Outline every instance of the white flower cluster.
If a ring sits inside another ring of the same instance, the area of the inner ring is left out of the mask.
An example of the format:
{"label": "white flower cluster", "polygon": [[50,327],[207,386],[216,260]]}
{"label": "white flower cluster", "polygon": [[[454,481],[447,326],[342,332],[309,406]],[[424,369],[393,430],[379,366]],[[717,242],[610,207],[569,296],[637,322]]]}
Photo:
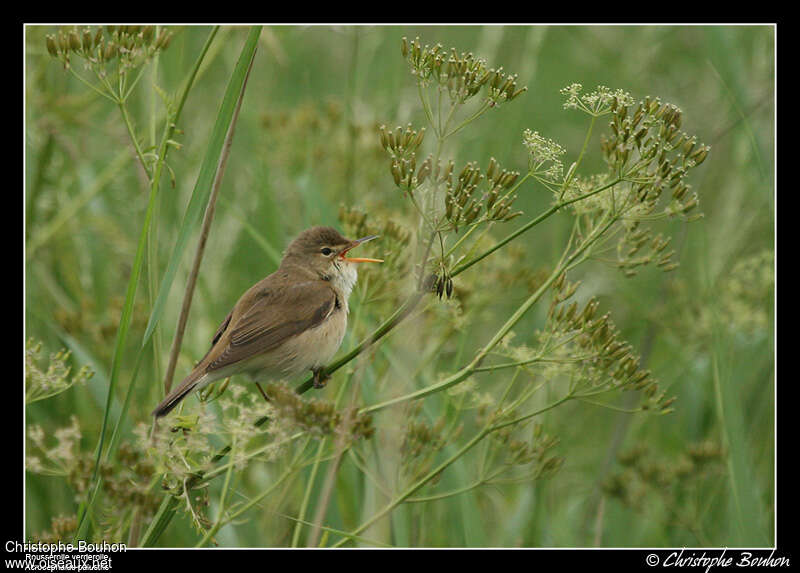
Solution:
{"label": "white flower cluster", "polygon": [[566,151],[562,146],[553,140],[543,137],[537,132],[526,129],[523,134],[523,143],[528,150],[529,154],[529,168],[532,173],[542,176],[549,181],[558,182],[562,178],[563,172],[563,164],[560,158]]}
{"label": "white flower cluster", "polygon": [[564,109],[579,109],[591,115],[601,115],[609,112],[615,99],[618,105],[626,106],[633,104],[633,98],[629,93],[621,89],[613,90],[605,86],[600,85],[593,91],[587,94],[581,95],[582,85],[578,83],[574,83],[559,91],[567,98],[563,105]]}

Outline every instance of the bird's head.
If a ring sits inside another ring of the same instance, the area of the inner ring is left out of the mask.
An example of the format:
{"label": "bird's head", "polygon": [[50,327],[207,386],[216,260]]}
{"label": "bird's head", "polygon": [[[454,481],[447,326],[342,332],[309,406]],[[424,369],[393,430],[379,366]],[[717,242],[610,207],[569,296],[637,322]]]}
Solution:
{"label": "bird's head", "polygon": [[315,273],[321,278],[332,281],[349,294],[356,279],[357,273],[356,268],[359,263],[384,261],[370,258],[355,258],[347,256],[350,250],[359,245],[378,237],[374,235],[353,240],[345,238],[337,231],[330,227],[313,227],[301,233],[288,247],[283,258],[282,265],[289,264],[302,267]]}

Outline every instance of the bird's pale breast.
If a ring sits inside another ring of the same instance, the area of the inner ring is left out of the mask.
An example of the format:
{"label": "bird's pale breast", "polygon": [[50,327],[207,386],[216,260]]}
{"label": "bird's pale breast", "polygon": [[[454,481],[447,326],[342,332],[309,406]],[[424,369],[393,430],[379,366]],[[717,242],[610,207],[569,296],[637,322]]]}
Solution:
{"label": "bird's pale breast", "polygon": [[239,372],[247,375],[256,380],[271,378],[291,377],[314,368],[325,366],[334,356],[341,344],[346,330],[347,320],[346,308],[337,308],[329,317],[318,326],[307,330],[289,339],[274,350],[254,357],[242,364]]}

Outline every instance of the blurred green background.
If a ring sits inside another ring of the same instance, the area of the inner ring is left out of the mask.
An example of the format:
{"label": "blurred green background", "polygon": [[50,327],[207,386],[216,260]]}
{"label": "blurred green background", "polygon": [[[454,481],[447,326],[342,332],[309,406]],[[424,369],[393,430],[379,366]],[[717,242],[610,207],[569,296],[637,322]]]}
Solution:
{"label": "blurred green background", "polygon": [[[775,41],[771,26],[557,26],[553,27],[407,26],[366,27],[294,26],[264,28],[247,88],[176,376],[181,376],[206,349],[211,334],[243,290],[276,268],[274,257],[298,231],[315,224],[336,224],[340,204],[412,216],[393,183],[377,137],[377,125],[425,124],[415,84],[400,53],[401,36],[471,52],[515,74],[528,92],[471,125],[445,154],[462,161],[497,157],[505,167],[526,168],[522,132],[527,127],[566,146],[568,166],[580,150],[587,123],[583,114],[562,109],[561,88],[574,82],[626,89],[638,100],[650,94],[682,108],[683,128],[713,149],[690,179],[706,217],[690,224],[667,222],[659,229],[672,236],[680,267],[667,275],[652,267],[627,280],[612,266],[594,263],[581,270],[582,288],[596,295],[664,388],[677,397],[674,413],[664,416],[634,415],[574,402],[542,417],[549,431],[560,437],[564,466],[552,479],[479,492],[438,505],[424,516],[430,522],[424,544],[446,546],[767,546],[774,543],[774,361],[773,312]],[[27,408],[27,420],[51,432],[68,424],[73,413],[80,419],[83,449],[92,451],[99,433],[116,330],[147,201],[147,188],[114,105],[89,91],[46,53],[44,37],[53,27],[27,27],[26,32],[26,336],[40,339],[48,352],[69,348],[75,365],[91,365],[96,373],[88,384]],[[247,31],[236,27],[220,30],[185,106],[177,139],[182,146],[168,157],[175,186],[165,178],[156,213],[154,254],[163,273],[227,83]],[[638,500],[626,502],[607,493],[602,484],[621,471],[619,453],[643,444],[657,463],[674,466],[689,444],[718,444],[726,453],[718,471],[677,493],[643,489]],[[147,71],[130,103],[136,130],[147,144],[159,134],[161,101],[152,85],[175,94],[209,33],[207,27],[177,27],[170,48],[160,56],[156,77]],[[157,372],[163,372],[191,258],[185,256],[157,337],[159,357],[148,351],[130,417],[143,422],[158,398]],[[51,516],[75,513],[73,494],[62,479],[27,473],[26,535],[50,528]],[[556,217],[519,240],[525,263],[535,269],[554,263],[570,230],[569,216]],[[153,296],[145,277],[140,285],[119,397],[121,402]],[[220,544],[261,546],[277,516],[257,514],[249,524],[222,530]],[[527,213],[509,225],[520,225],[548,207],[552,196],[534,187],[522,191],[516,205]],[[192,545],[198,536],[184,518],[163,536],[165,545]],[[489,320],[500,324],[525,296],[525,290],[504,292]],[[597,136],[587,156],[587,171],[603,169]],[[471,344],[481,326],[461,334]],[[534,316],[514,330],[534,326]],[[400,329],[394,337],[411,336],[413,331]],[[359,339],[349,334],[344,347]]]}

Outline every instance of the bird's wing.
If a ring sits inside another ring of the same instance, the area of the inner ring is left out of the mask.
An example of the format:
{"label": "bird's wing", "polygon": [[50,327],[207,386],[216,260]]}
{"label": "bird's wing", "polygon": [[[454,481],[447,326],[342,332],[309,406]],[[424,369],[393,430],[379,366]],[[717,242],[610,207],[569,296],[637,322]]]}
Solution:
{"label": "bird's wing", "polygon": [[254,296],[249,308],[243,309],[241,314],[230,323],[221,342],[224,346],[219,354],[212,359],[206,368],[207,372],[225,367],[279,347],[286,340],[322,323],[336,309],[336,294],[327,282],[318,280],[299,283],[280,290],[265,288]]}

